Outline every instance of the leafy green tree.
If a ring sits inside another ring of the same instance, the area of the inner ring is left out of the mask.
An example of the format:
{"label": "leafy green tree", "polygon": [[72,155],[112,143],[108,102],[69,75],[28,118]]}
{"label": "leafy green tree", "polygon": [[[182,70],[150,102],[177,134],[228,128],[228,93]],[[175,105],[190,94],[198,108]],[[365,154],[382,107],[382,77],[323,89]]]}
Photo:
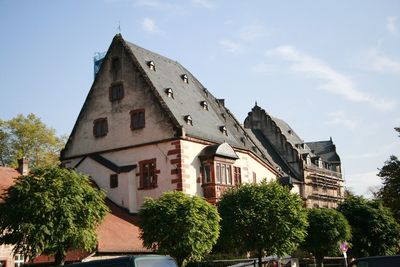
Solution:
{"label": "leafy green tree", "polygon": [[237,189],[233,189],[226,192],[219,203],[219,211],[222,219],[221,228],[221,238],[219,243],[227,249],[235,249],[239,252],[251,251],[259,258],[259,266],[261,266],[261,258],[265,255],[276,255],[280,256],[291,254],[304,239],[306,235],[307,219],[307,213],[303,206],[303,202],[299,195],[290,193],[289,189],[275,182],[263,182],[260,184],[245,184]]}
{"label": "leafy green tree", "polygon": [[97,243],[96,227],[104,218],[108,210],[104,202],[105,194],[101,191],[94,188],[91,184],[88,177],[77,173],[72,170],[55,167],[44,167],[32,170],[29,175],[18,178],[15,185],[9,188],[0,205],[0,244],[14,244],[14,254],[22,254],[31,259],[41,254],[54,255],[56,263],[62,265],[67,251],[71,249],[83,249],[87,251],[94,249]]}
{"label": "leafy green tree", "polygon": [[400,221],[400,161],[397,157],[392,155],[388,161],[386,161],[384,166],[380,170],[378,174],[383,180],[383,185],[377,193],[376,196],[379,199],[383,201],[384,205],[392,210],[394,216],[399,223]]}
{"label": "leafy green tree", "polygon": [[220,217],[215,207],[198,196],[188,196],[181,192],[165,192],[157,201],[147,197],[139,213],[141,220],[140,226],[141,230],[141,236],[144,246],[160,253],[164,254],[168,254],[175,258],[179,266],[182,266],[189,261],[196,260],[201,260],[203,256],[211,251],[219,236],[219,225]]}
{"label": "leafy green tree", "polygon": [[24,157],[29,160],[32,166],[40,166],[53,165],[58,163],[59,154],[65,143],[65,137],[57,137],[54,129],[48,127],[37,117],[33,114],[30,114],[26,117],[20,114],[14,118],[7,121],[0,120],[0,164],[4,166],[16,166],[18,159]]}
{"label": "leafy green tree", "polygon": [[353,197],[348,197],[339,205],[338,209],[347,219],[352,229],[352,246],[349,250],[349,254],[358,257],[381,255],[394,255],[398,251],[400,243],[400,226],[394,218],[390,210],[382,205],[381,201],[369,200],[359,196],[351,196]]}
{"label": "leafy green tree", "polygon": [[341,241],[350,240],[351,236],[351,228],[344,215],[337,211],[332,209],[310,209],[308,212],[308,221],[309,225],[307,229],[308,234],[303,245],[302,246],[304,250],[313,254],[317,261],[317,266],[322,266],[322,261],[324,256],[336,256],[339,251],[339,244]]}

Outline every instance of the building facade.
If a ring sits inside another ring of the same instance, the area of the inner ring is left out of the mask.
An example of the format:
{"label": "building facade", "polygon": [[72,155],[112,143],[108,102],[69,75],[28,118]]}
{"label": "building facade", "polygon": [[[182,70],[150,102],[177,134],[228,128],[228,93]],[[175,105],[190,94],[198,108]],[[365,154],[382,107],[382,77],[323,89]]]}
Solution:
{"label": "building facade", "polygon": [[341,165],[340,158],[336,151],[336,147],[331,139],[326,141],[310,142],[304,142],[286,122],[270,115],[256,104],[248,115],[245,121],[244,126],[252,131],[268,150],[271,155],[274,155],[275,161],[282,169],[286,173],[300,185],[300,195],[304,198],[306,208],[336,208],[338,203],[344,199],[344,179],[341,172]]}
{"label": "building facade", "polygon": [[270,157],[263,147],[259,146],[255,137],[242,126],[225,105],[224,100],[215,98],[193,75],[177,62],[146,50],[124,40],[121,35],[116,35],[96,76],[61,158],[64,165],[87,174],[104,190],[112,201],[133,213],[138,212],[145,197],[159,197],[164,191],[179,190],[187,194],[204,196],[209,202],[214,203],[226,189],[242,183],[272,180],[284,175]]}
{"label": "building facade", "polygon": [[[321,170],[313,165],[306,169],[304,155],[296,145],[287,146],[282,150],[268,139],[274,137],[266,134],[256,126],[256,119],[247,118],[244,127],[226,106],[224,100],[214,97],[190,72],[177,62],[128,42],[119,33],[114,38],[99,68],[94,81],[61,157],[63,165],[87,174],[107,193],[108,198],[131,213],[137,213],[146,197],[158,198],[165,191],[178,190],[188,194],[202,196],[210,202],[215,204],[226,189],[245,183],[257,183],[263,180],[279,180],[292,186],[292,191],[301,194],[305,200],[307,206],[314,206],[312,199],[316,194],[309,192],[313,182],[319,186],[323,177],[314,173]],[[309,151],[309,158],[323,157]],[[287,138],[281,132],[279,138]],[[297,163],[291,163],[291,159],[297,159]],[[337,183],[341,183],[341,177],[337,177]]]}

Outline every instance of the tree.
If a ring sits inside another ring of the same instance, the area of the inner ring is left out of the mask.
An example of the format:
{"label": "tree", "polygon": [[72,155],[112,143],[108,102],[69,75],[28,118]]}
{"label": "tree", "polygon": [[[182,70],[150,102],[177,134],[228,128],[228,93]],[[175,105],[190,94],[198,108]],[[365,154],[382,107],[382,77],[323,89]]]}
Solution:
{"label": "tree", "polygon": [[201,260],[203,256],[211,251],[219,236],[219,225],[220,217],[216,208],[198,196],[188,196],[181,192],[166,192],[157,200],[149,198],[146,199],[139,213],[141,220],[140,226],[141,230],[141,236],[144,246],[163,254],[168,254],[175,258],[179,266],[183,266],[186,262],[194,260]]}
{"label": "tree", "polygon": [[304,239],[306,235],[307,219],[307,215],[306,211],[303,207],[303,202],[299,195],[290,193],[289,189],[275,182],[266,183],[265,181],[260,184],[245,184],[237,189],[233,189],[226,192],[219,203],[219,211],[222,219],[221,228],[221,238],[220,243],[227,249],[237,249],[241,252],[251,251],[258,257],[259,263],[261,267],[261,258],[265,255],[274,255],[281,256],[292,253]]}
{"label": "tree", "polygon": [[22,254],[31,259],[41,254],[54,255],[56,263],[62,265],[67,251],[71,249],[83,249],[90,252],[97,244],[96,228],[105,216],[108,210],[104,202],[105,194],[91,185],[88,177],[77,173],[72,170],[55,167],[44,167],[32,170],[30,174],[17,179],[15,185],[9,188],[0,205],[0,244],[14,244],[14,254]]}
{"label": "tree", "polygon": [[378,174],[383,180],[383,187],[380,188],[376,195],[378,199],[382,200],[385,206],[391,209],[398,223],[400,221],[400,161],[397,157],[392,155],[388,161],[386,161],[384,166],[380,170]]}
{"label": "tree", "polygon": [[352,229],[352,246],[348,253],[356,257],[362,257],[380,255],[394,255],[398,250],[400,243],[400,227],[394,218],[390,210],[382,205],[381,201],[369,200],[359,196],[351,196],[353,197],[348,197],[338,206],[338,211],[342,212],[348,221]]}
{"label": "tree", "polygon": [[308,234],[302,247],[307,251],[313,254],[317,261],[317,266],[322,266],[322,261],[324,256],[335,256],[339,251],[339,244],[341,241],[350,240],[351,234],[351,228],[344,215],[337,211],[332,209],[310,209],[308,212],[308,221],[309,225],[307,230]]}
{"label": "tree", "polygon": [[65,142],[65,137],[57,137],[54,129],[48,127],[37,117],[33,114],[30,114],[26,117],[21,114],[10,120],[6,121],[0,120],[0,164],[4,166],[10,165],[15,167],[18,159],[24,157],[29,160],[32,166],[43,166],[56,164],[58,163],[59,153],[64,146]]}

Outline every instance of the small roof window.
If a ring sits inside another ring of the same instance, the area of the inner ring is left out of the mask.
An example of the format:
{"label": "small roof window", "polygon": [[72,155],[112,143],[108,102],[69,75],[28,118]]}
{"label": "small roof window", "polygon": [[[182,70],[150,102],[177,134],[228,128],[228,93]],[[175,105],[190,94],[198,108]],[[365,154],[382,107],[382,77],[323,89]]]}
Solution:
{"label": "small roof window", "polygon": [[165,94],[166,93],[168,97],[173,98],[174,98],[173,93],[173,92],[172,88],[166,88],[165,90]]}
{"label": "small roof window", "polygon": [[201,101],[200,104],[204,110],[208,110],[208,103],[205,101]]}
{"label": "small roof window", "polygon": [[191,125],[192,126],[193,125],[193,121],[191,116],[190,115],[186,115],[185,117],[184,115],[184,119],[187,125]]}
{"label": "small roof window", "polygon": [[207,89],[208,88],[203,88],[203,91],[206,96],[207,97],[208,97],[209,93]]}
{"label": "small roof window", "polygon": [[227,119],[227,118],[225,113],[221,113],[222,118],[223,116],[224,121],[228,120]]}
{"label": "small roof window", "polygon": [[188,83],[188,76],[186,74],[182,74],[184,75],[181,75],[181,77],[183,81],[183,82]]}
{"label": "small roof window", "polygon": [[221,127],[219,128],[222,133],[226,135],[228,135],[226,126],[224,124],[223,126],[219,126]]}
{"label": "small roof window", "polygon": [[148,61],[147,64],[151,70],[155,71],[156,70],[154,61]]}

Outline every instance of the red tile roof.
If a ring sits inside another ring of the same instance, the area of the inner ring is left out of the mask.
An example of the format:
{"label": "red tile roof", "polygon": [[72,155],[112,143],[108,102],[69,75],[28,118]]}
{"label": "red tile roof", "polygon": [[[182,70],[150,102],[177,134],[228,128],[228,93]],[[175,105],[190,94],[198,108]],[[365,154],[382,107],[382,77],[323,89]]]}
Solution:
{"label": "red tile roof", "polygon": [[1,196],[4,192],[4,191],[15,183],[15,178],[19,177],[21,174],[16,170],[12,168],[6,167],[0,167],[0,202],[1,200]]}
{"label": "red tile roof", "polygon": [[144,247],[140,238],[140,230],[138,226],[138,216],[130,214],[128,211],[118,206],[109,200],[107,200],[107,204],[109,207],[111,212],[107,216],[97,230],[99,239],[97,253],[137,253],[152,252]]}

